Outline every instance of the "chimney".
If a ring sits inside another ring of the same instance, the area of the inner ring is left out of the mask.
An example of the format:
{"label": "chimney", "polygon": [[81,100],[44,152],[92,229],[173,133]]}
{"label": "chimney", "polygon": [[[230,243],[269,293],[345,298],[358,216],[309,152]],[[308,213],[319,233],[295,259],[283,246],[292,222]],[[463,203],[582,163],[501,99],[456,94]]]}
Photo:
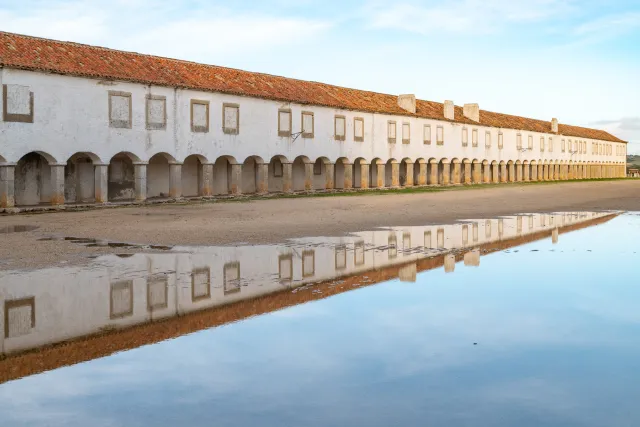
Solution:
{"label": "chimney", "polygon": [[414,114],[416,113],[416,98],[414,94],[405,94],[403,95],[399,95],[398,98],[398,105],[403,109]]}
{"label": "chimney", "polygon": [[551,121],[551,132],[556,133],[558,133],[558,122],[557,118],[553,118]]}
{"label": "chimney", "polygon": [[470,104],[464,104],[463,109],[463,115],[467,118],[476,122],[479,122],[479,105],[476,103],[472,103]]}
{"label": "chimney", "polygon": [[451,120],[455,120],[454,104],[453,101],[447,100],[444,103],[444,115],[445,119]]}

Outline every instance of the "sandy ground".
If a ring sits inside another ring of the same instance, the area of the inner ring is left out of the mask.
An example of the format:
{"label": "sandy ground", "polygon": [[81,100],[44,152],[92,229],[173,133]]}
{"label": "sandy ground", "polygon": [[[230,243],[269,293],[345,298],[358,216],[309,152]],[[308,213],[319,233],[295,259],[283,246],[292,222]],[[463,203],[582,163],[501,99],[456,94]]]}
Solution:
{"label": "sandy ground", "polygon": [[433,223],[450,223],[460,219],[483,218],[517,213],[567,211],[588,211],[614,209],[640,211],[640,180],[558,183],[542,185],[503,185],[484,188],[426,193],[369,195],[344,197],[292,198],[238,202],[221,202],[184,205],[161,205],[24,215],[0,216],[0,228],[9,225],[35,225],[40,228],[32,232],[0,234],[0,269],[40,267],[51,264],[88,262],[89,256],[105,253],[120,253],[128,250],[116,248],[88,248],[83,245],[62,240],[44,241],[38,239],[49,236],[95,238],[118,242],[169,245],[218,245],[242,242],[255,243],[276,243],[292,237],[335,235],[387,226],[423,225]]}

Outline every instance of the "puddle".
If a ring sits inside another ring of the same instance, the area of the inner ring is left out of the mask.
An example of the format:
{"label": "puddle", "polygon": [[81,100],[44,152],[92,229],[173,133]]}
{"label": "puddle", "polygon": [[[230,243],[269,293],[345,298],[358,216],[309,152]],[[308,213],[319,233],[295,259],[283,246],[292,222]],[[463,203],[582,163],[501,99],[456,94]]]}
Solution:
{"label": "puddle", "polygon": [[165,251],[170,250],[174,247],[165,245],[146,245],[121,242],[112,242],[90,238],[76,237],[61,237],[49,236],[38,239],[38,241],[51,241],[62,240],[86,246],[87,247],[98,247],[121,248],[144,250],[156,250]]}
{"label": "puddle", "polygon": [[[131,245],[78,237],[64,238],[72,243],[141,249],[136,253],[96,256],[85,266],[63,266],[31,271],[0,271],[0,295],[6,295],[3,318],[8,319],[0,347],[7,357],[0,366],[0,410],[9,426],[28,425],[21,416],[25,409],[7,397],[29,389],[29,401],[51,413],[59,425],[84,425],[62,408],[75,407],[101,414],[112,424],[160,423],[172,414],[183,414],[189,425],[254,425],[257,416],[261,425],[422,425],[427,418],[432,425],[461,425],[472,419],[474,425],[567,425],[581,417],[595,425],[634,425],[640,423],[640,412],[631,396],[640,377],[636,362],[640,349],[636,339],[640,331],[636,305],[640,292],[627,277],[639,261],[632,249],[640,233],[640,217],[606,212],[527,214],[488,219],[471,219],[453,224],[384,228],[341,236],[293,239],[278,245],[247,245],[212,247]],[[80,377],[91,394],[50,396],[46,384],[69,384]],[[624,411],[624,424],[598,417],[613,409]],[[188,406],[175,404],[187,389],[195,395]],[[164,390],[161,403],[139,390]],[[570,407],[557,412],[557,400],[572,401]],[[126,376],[110,375],[106,384],[104,374],[110,372],[127,372]],[[246,402],[252,402],[251,416],[247,415]],[[38,348],[17,358],[11,355]]]}
{"label": "puddle", "polygon": [[32,225],[8,225],[10,226],[6,226],[0,227],[0,234],[17,233],[32,231],[33,231],[39,228],[38,226]]}

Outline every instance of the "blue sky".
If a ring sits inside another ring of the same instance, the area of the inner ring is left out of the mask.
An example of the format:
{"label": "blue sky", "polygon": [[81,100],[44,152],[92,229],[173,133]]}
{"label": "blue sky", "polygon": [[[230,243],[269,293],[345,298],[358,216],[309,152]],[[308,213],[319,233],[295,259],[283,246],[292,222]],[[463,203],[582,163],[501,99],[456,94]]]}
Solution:
{"label": "blue sky", "polygon": [[136,51],[395,94],[414,93],[420,98],[437,101],[452,99],[458,104],[477,102],[484,109],[549,120],[555,116],[563,123],[603,128],[632,143],[628,152],[640,154],[640,1],[514,0],[380,1],[376,0],[344,1],[274,0],[252,1],[79,0],[15,1],[0,0],[0,21],[2,30]]}

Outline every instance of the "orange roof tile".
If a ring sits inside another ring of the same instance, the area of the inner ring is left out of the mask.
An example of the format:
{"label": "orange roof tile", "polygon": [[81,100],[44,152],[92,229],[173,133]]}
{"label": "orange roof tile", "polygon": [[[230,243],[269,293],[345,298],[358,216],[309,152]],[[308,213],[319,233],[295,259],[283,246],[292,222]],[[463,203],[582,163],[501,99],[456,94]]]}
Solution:
{"label": "orange roof tile", "polygon": [[[25,70],[46,72],[92,78],[110,79],[255,97],[274,100],[368,112],[412,116],[441,120],[445,120],[443,104],[431,101],[417,100],[415,116],[397,106],[397,96],[340,87],[332,85],[222,67],[73,43],[39,38],[4,32],[0,32],[0,66]],[[550,122],[480,110],[480,124],[486,126],[517,129],[539,132],[549,132],[551,128]],[[559,134],[570,136],[619,142],[625,142],[605,131],[559,124]],[[455,107],[455,122],[473,124],[477,123],[463,117],[462,107]]]}

